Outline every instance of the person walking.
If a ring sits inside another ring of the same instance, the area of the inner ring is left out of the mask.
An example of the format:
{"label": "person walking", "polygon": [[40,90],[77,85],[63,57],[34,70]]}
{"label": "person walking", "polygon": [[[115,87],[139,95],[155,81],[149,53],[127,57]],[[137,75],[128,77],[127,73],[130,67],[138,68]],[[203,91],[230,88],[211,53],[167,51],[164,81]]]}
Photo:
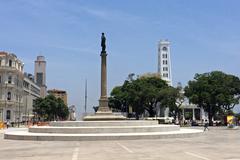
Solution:
{"label": "person walking", "polygon": [[206,131],[206,128],[209,132],[209,127],[208,129],[209,124],[207,119],[205,119],[204,124],[204,131]]}
{"label": "person walking", "polygon": [[10,121],[8,120],[6,124],[7,128],[7,130],[10,126]]}

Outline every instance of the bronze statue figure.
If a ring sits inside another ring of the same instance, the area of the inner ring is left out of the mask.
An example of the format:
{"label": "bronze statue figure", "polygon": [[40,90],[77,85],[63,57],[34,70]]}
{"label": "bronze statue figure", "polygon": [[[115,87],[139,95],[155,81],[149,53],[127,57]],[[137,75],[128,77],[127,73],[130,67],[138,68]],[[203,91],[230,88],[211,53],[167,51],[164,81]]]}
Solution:
{"label": "bronze statue figure", "polygon": [[101,41],[102,52],[106,52],[106,37],[104,36],[104,32],[103,34],[102,32]]}

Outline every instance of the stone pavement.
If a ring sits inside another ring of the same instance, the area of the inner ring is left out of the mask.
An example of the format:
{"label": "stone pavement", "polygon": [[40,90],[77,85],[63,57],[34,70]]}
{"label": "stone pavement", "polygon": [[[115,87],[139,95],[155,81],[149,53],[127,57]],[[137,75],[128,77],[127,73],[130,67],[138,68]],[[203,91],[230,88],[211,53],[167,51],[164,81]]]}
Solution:
{"label": "stone pavement", "polygon": [[93,142],[95,141],[73,142],[64,142],[28,141],[3,140],[3,134],[0,133],[0,160],[73,160],[93,160],[97,159],[102,160],[144,160],[240,160],[240,154],[239,150],[240,142],[240,130],[228,130],[223,127],[218,128],[214,127],[199,136],[192,138],[160,139],[162,140],[141,140],[119,141],[101,141]]}
{"label": "stone pavement", "polygon": [[5,130],[4,129],[0,129],[0,134],[3,134]]}

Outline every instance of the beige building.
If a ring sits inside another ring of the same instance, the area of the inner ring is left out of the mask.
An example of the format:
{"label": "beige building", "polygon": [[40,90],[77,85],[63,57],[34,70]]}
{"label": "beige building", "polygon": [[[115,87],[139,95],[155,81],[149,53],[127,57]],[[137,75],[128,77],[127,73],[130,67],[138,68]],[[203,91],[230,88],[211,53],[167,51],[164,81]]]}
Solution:
{"label": "beige building", "polygon": [[0,52],[0,113],[0,121],[6,121],[8,120],[12,122],[16,122],[21,121],[21,117],[23,105],[23,70],[24,64],[19,60],[15,54],[4,52]]}
{"label": "beige building", "polygon": [[48,90],[48,92],[47,90],[48,94],[52,94],[53,95],[57,98],[61,98],[64,102],[65,105],[67,105],[67,92],[63,90],[51,89],[53,90]]}
{"label": "beige building", "polygon": [[30,117],[32,114],[34,100],[38,97],[40,97],[40,87],[33,82],[33,76],[28,75],[24,74],[24,63],[18,59],[16,55],[11,53],[5,52],[0,52],[0,121],[21,122],[27,120],[26,117]]}

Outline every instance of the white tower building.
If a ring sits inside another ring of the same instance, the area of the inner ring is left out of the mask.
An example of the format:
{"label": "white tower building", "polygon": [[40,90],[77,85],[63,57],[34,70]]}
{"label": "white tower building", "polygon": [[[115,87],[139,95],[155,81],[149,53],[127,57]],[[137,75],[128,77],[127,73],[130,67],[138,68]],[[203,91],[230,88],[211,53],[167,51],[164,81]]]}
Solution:
{"label": "white tower building", "polygon": [[161,40],[158,45],[158,73],[160,73],[162,79],[166,81],[167,81],[167,83],[171,86],[172,86],[172,82],[171,65],[170,48],[170,42],[167,40]]}

